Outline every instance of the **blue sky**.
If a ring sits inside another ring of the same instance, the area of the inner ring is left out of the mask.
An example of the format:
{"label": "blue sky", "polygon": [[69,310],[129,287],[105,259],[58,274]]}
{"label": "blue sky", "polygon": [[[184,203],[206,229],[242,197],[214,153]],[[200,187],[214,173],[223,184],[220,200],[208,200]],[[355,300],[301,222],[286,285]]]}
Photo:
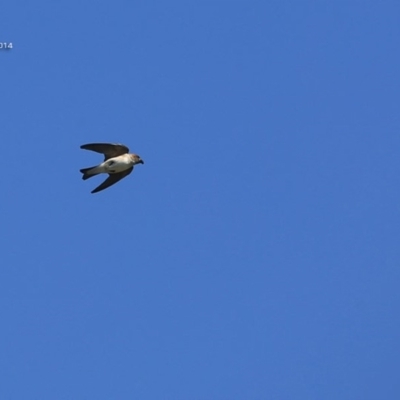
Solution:
{"label": "blue sky", "polygon": [[[399,372],[400,191],[399,187],[400,105],[400,4],[394,1],[132,2],[55,2],[39,0],[35,2],[11,1],[1,7],[0,42],[13,42],[13,50],[0,50],[2,159],[0,306],[0,399],[98,399],[202,399],[353,400],[394,399],[400,396]],[[102,156],[78,148],[89,142],[121,142],[145,159],[126,180],[94,196],[89,192],[101,182],[101,176],[83,182],[78,169],[96,164]]]}

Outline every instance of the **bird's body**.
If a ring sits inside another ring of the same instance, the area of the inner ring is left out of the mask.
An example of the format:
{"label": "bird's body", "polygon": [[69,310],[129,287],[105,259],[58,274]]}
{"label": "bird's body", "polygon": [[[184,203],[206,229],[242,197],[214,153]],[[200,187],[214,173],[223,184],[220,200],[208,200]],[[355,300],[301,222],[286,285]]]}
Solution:
{"label": "bird's body", "polygon": [[138,155],[134,154],[129,154],[129,150],[125,145],[118,144],[96,143],[83,145],[80,148],[90,150],[104,154],[105,158],[104,162],[96,166],[82,169],[80,170],[83,174],[82,179],[86,180],[93,176],[103,173],[109,174],[109,177],[99,186],[92,191],[92,194],[105,189],[114,184],[131,173],[135,165],[140,163],[144,163]]}
{"label": "bird's body", "polygon": [[131,154],[124,154],[119,156],[111,158],[105,161],[96,167],[92,168],[87,174],[93,175],[101,173],[105,173],[112,174],[122,172],[132,167],[135,163],[133,158]]}

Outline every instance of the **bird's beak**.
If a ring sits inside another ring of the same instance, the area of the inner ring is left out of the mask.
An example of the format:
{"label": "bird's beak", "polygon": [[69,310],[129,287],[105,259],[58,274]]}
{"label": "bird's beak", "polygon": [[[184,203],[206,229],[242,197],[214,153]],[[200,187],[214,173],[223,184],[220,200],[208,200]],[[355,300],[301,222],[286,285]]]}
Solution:
{"label": "bird's beak", "polygon": [[144,161],[142,160],[141,159],[138,163],[144,164]]}

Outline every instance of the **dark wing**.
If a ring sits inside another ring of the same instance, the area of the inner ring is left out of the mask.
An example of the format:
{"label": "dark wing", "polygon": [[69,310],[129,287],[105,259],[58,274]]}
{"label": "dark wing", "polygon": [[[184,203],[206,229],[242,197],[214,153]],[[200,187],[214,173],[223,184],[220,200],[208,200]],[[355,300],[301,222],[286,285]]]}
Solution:
{"label": "dark wing", "polygon": [[93,143],[89,144],[85,144],[79,147],[83,149],[89,150],[104,154],[105,158],[104,161],[105,161],[110,158],[118,156],[124,154],[129,153],[129,148],[126,146],[122,144],[97,143],[96,143]]}
{"label": "dark wing", "polygon": [[119,173],[109,174],[109,177],[101,184],[90,193],[96,193],[105,189],[113,185],[131,173],[133,169],[133,167]]}

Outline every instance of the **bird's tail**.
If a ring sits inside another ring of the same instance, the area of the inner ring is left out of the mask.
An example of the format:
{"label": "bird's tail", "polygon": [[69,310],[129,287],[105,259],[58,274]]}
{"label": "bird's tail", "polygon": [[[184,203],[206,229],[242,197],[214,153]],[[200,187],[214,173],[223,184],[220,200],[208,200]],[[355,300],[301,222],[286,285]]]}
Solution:
{"label": "bird's tail", "polygon": [[80,171],[83,175],[82,178],[84,180],[89,179],[89,178],[101,173],[96,171],[97,166],[93,166],[95,167],[92,167],[80,169]]}

